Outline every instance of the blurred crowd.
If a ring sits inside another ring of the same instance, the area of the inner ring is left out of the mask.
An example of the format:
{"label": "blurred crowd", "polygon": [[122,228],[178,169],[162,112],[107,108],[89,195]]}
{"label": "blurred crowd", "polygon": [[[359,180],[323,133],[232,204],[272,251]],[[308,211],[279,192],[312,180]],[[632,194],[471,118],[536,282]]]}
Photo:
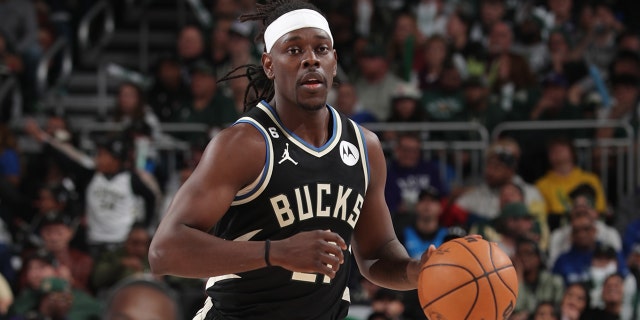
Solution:
{"label": "blurred crowd", "polygon": [[[152,81],[122,80],[107,118],[96,116],[96,120],[120,124],[121,131],[92,136],[89,148],[66,113],[38,111],[34,85],[38,60],[58,37],[74,43],[73,29],[95,0],[0,0],[0,83],[12,76],[20,81],[24,119],[12,119],[10,98],[0,103],[0,319],[96,319],[113,314],[158,313],[158,319],[189,319],[204,300],[204,280],[151,276],[147,256],[150,240],[175,190],[192,174],[209,139],[244,113],[248,78],[227,76],[247,64],[259,64],[262,47],[255,39],[259,25],[236,21],[239,14],[254,11],[255,1],[215,0],[201,2],[212,18],[212,25],[186,24],[177,31],[175,50],[163,52],[144,76]],[[640,12],[632,1],[521,0],[336,0],[312,2],[325,12],[332,29],[339,62],[338,84],[329,95],[330,104],[358,123],[467,122],[480,124],[490,132],[499,124],[508,121],[590,120],[625,120],[637,133],[640,115]],[[602,128],[505,134],[493,140],[484,154],[481,175],[471,176],[471,153],[460,153],[462,166],[455,166],[449,157],[424,153],[425,141],[472,141],[478,137],[466,132],[415,132],[383,130],[378,133],[387,149],[388,173],[385,195],[398,236],[411,256],[417,257],[432,244],[473,233],[495,242],[511,257],[519,277],[519,295],[512,320],[640,319],[640,214],[640,192],[621,193],[616,161],[601,162],[610,155],[597,148],[588,156],[594,172],[587,169],[576,151],[576,139],[593,140],[624,137],[624,131]],[[384,290],[366,280],[354,268],[351,279],[352,320],[379,319],[425,319],[415,293]],[[184,141],[191,147],[177,155],[155,147],[158,141]],[[205,130],[163,131],[167,123],[197,124]],[[17,141],[24,136],[37,145],[36,151],[24,152]],[[151,303],[135,303],[142,293]]]}

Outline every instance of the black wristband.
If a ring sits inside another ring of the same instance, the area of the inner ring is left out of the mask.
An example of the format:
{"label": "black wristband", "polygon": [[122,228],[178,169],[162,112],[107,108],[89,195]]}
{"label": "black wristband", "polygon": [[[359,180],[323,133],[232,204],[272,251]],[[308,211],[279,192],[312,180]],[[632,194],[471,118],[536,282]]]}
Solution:
{"label": "black wristband", "polygon": [[265,242],[265,248],[264,259],[266,263],[266,264],[269,268],[271,265],[269,256],[270,248],[270,239],[267,239]]}

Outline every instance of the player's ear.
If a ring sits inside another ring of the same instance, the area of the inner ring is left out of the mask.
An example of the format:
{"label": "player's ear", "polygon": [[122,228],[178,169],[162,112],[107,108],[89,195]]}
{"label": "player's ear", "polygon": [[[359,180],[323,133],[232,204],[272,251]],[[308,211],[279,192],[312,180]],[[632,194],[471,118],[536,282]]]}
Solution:
{"label": "player's ear", "polygon": [[263,53],[262,56],[261,60],[263,67],[263,69],[268,79],[273,80],[274,78],[273,66],[271,56],[267,53]]}
{"label": "player's ear", "polygon": [[338,57],[337,52],[335,49],[333,50],[334,58],[336,62],[333,68],[333,77],[336,77],[337,75],[337,65]]}

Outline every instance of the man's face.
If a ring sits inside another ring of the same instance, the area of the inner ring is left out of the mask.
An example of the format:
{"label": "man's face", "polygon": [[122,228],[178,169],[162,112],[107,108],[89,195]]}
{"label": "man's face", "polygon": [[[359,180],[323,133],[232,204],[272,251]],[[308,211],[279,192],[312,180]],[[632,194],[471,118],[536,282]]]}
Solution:
{"label": "man's face", "polygon": [[26,269],[26,275],[27,283],[29,287],[34,289],[39,287],[43,279],[56,276],[56,271],[54,267],[50,264],[44,261],[37,259],[33,259],[28,262]]}
{"label": "man's face", "polygon": [[520,259],[523,265],[523,271],[531,271],[536,269],[540,267],[540,258],[533,244],[525,242],[518,245],[516,249],[516,257]]}
{"label": "man's face", "polygon": [[428,233],[436,231],[438,227],[438,219],[442,212],[442,206],[439,201],[431,198],[427,198],[420,201],[416,204],[416,225],[419,230],[424,233]]}
{"label": "man's face", "polygon": [[197,72],[192,75],[191,91],[194,97],[197,98],[207,96],[213,92],[215,92],[217,87],[215,79],[212,75],[205,74],[203,73]]}
{"label": "man's face", "polygon": [[606,279],[603,285],[602,296],[602,300],[606,303],[621,303],[623,299],[624,294],[623,279],[619,276],[611,276]]}
{"label": "man's face", "polygon": [[71,228],[64,224],[60,223],[45,225],[41,230],[41,235],[44,241],[44,245],[48,250],[52,252],[56,252],[67,249],[68,245],[72,238],[73,234]]}
{"label": "man's face", "polygon": [[576,247],[581,248],[589,248],[595,245],[596,237],[596,229],[593,221],[591,217],[585,216],[575,217],[571,222],[572,242]]}
{"label": "man's face", "polygon": [[509,182],[512,178],[514,173],[513,170],[494,156],[488,158],[486,164],[484,174],[485,181],[491,188],[495,188],[500,187]]}
{"label": "man's face", "polygon": [[131,231],[125,243],[125,249],[128,254],[138,257],[146,259],[150,243],[150,238],[148,234],[145,230],[141,229],[136,229]]}
{"label": "man's face", "polygon": [[420,160],[421,150],[420,142],[418,139],[410,137],[401,137],[398,141],[395,150],[395,156],[396,160],[400,166],[406,168],[410,168],[414,167],[418,164]]}
{"label": "man's face", "polygon": [[181,31],[178,41],[178,53],[181,58],[192,59],[197,57],[203,53],[204,47],[202,36],[199,30],[194,27],[187,27]]}
{"label": "man's face", "polygon": [[275,99],[277,104],[286,104],[300,107],[305,110],[319,110],[325,106],[328,93],[333,83],[333,78],[337,72],[337,55],[332,45],[329,35],[323,30],[316,28],[304,28],[288,32],[276,41],[270,53],[264,53],[262,59],[265,72],[269,78],[274,80],[276,92]]}

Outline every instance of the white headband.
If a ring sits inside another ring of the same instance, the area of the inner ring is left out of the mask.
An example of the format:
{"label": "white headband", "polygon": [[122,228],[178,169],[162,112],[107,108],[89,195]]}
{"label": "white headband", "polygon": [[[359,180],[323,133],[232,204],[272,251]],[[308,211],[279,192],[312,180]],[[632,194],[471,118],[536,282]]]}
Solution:
{"label": "white headband", "polygon": [[270,52],[273,46],[278,39],[284,35],[292,31],[309,27],[322,29],[328,34],[333,45],[333,40],[327,20],[319,12],[308,9],[298,9],[284,14],[272,22],[266,29],[264,33],[264,38],[267,52]]}

